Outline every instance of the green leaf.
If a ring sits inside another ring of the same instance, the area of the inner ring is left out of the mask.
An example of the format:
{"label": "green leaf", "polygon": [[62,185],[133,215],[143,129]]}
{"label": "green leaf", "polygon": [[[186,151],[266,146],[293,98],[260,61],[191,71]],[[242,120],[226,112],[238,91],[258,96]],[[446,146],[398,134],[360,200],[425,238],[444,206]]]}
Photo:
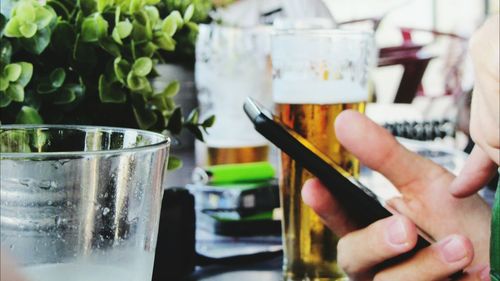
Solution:
{"label": "green leaf", "polygon": [[152,127],[157,121],[157,117],[155,113],[150,109],[146,107],[146,105],[142,96],[134,94],[135,95],[131,95],[132,101],[132,107],[136,121],[140,129],[148,129]]}
{"label": "green leaf", "polygon": [[20,102],[24,101],[24,88],[18,83],[11,83],[7,89],[6,93],[13,101]]}
{"label": "green leaf", "polygon": [[28,38],[29,38],[33,37],[36,33],[37,29],[37,25],[33,23],[24,23],[20,25],[19,30],[23,37]]}
{"label": "green leaf", "polygon": [[37,7],[36,10],[35,22],[36,24],[38,29],[42,29],[49,25],[50,23],[55,17],[54,13],[47,9],[48,8],[41,7]]}
{"label": "green leaf", "polygon": [[195,137],[195,138],[201,141],[204,141],[204,137],[202,132],[200,128],[197,126],[188,126],[186,127]]}
{"label": "green leaf", "polygon": [[4,35],[7,37],[12,37],[17,38],[22,37],[22,33],[20,31],[21,22],[17,17],[13,17],[15,18],[12,18],[8,21],[4,30]]}
{"label": "green leaf", "polygon": [[172,114],[169,119],[168,124],[166,128],[169,131],[173,134],[179,134],[182,128],[183,120],[181,107],[177,107]]}
{"label": "green leaf", "polygon": [[136,75],[142,77],[144,77],[148,75],[151,71],[153,66],[153,64],[152,60],[148,57],[141,57],[135,61],[132,67],[132,72]]}
{"label": "green leaf", "polygon": [[75,46],[76,34],[73,26],[67,22],[63,21],[59,21],[55,27],[51,39],[51,48],[56,52],[64,53],[71,52]]}
{"label": "green leaf", "polygon": [[133,14],[134,13],[141,10],[141,9],[144,5],[144,0],[130,0],[129,12]]}
{"label": "green leaf", "polygon": [[65,80],[66,76],[66,73],[64,69],[60,68],[56,68],[50,73],[49,78],[51,85],[54,88],[60,88],[63,84]]}
{"label": "green leaf", "polygon": [[177,20],[171,15],[170,15],[166,17],[162,24],[162,31],[168,35],[168,36],[172,37],[175,33],[177,29]]}
{"label": "green leaf", "polygon": [[114,40],[109,37],[102,37],[99,41],[99,46],[114,57],[118,57],[121,56],[120,49],[120,48]]}
{"label": "green leaf", "polygon": [[15,9],[15,17],[20,19],[20,21],[25,22],[34,22],[36,17],[35,10],[33,4],[28,2],[29,1],[22,1],[18,3],[14,9]]}
{"label": "green leaf", "polygon": [[9,80],[7,81],[13,82],[17,80],[18,80],[21,75],[22,71],[22,68],[20,64],[14,63],[16,64],[10,64],[5,67],[3,71],[3,76],[7,78]]}
{"label": "green leaf", "polygon": [[7,94],[5,91],[0,91],[0,108],[3,108],[9,106],[12,101],[12,100]]}
{"label": "green leaf", "polygon": [[180,83],[177,81],[173,81],[169,83],[169,84],[159,95],[163,96],[164,97],[172,97],[178,94],[178,93],[180,89]]}
{"label": "green leaf", "polygon": [[141,43],[146,42],[151,40],[152,36],[152,31],[146,26],[135,21],[131,24],[133,25],[132,34],[132,39],[137,43]]}
{"label": "green leaf", "polygon": [[61,105],[62,104],[69,104],[77,100],[78,98],[83,96],[84,92],[84,88],[82,85],[76,84],[65,84],[54,96],[53,103]]}
{"label": "green leaf", "polygon": [[167,168],[167,170],[173,170],[181,168],[183,165],[183,164],[182,160],[174,156],[169,156]]}
{"label": "green leaf", "polygon": [[197,24],[192,22],[187,22],[186,25],[190,30],[197,33],[199,30],[199,28]]}
{"label": "green leaf", "polygon": [[9,82],[8,78],[2,75],[0,75],[0,91],[4,91],[8,88],[10,83]]}
{"label": "green leaf", "polygon": [[16,118],[16,123],[21,124],[43,124],[43,120],[35,108],[28,106],[23,106],[18,114]]}
{"label": "green leaf", "polygon": [[149,81],[144,77],[134,75],[133,72],[130,72],[127,77],[127,86],[133,91],[139,91],[143,90],[147,88],[149,84]]}
{"label": "green leaf", "polygon": [[187,121],[188,123],[197,124],[199,120],[199,110],[197,109],[195,109],[191,111],[187,119]]}
{"label": "green leaf", "polygon": [[155,5],[161,2],[161,0],[146,0],[145,4],[146,3],[148,5]]}
{"label": "green leaf", "polygon": [[111,4],[109,0],[99,0],[95,1],[97,2],[97,11],[101,13],[102,13],[107,6]]}
{"label": "green leaf", "polygon": [[24,87],[29,83],[32,77],[33,73],[33,66],[31,63],[23,62],[19,62],[21,63],[17,63],[21,66],[22,70],[21,74],[17,82]]}
{"label": "green leaf", "polygon": [[179,11],[175,10],[171,12],[168,17],[171,17],[175,19],[178,30],[179,29],[183,26],[184,22],[183,18]]}
{"label": "green leaf", "polygon": [[151,25],[152,26],[154,27],[159,20],[160,18],[160,14],[158,10],[155,6],[145,6],[144,9],[148,16],[149,21]]}
{"label": "green leaf", "polygon": [[97,2],[94,0],[79,0],[78,2],[80,7],[83,12],[84,16],[87,16],[97,11]]}
{"label": "green leaf", "polygon": [[100,100],[104,103],[125,103],[126,101],[126,94],[122,89],[119,84],[112,82],[111,83],[107,81],[104,75],[99,76],[99,85],[98,87]]}
{"label": "green leaf", "polygon": [[7,39],[1,38],[0,39],[0,64],[5,65],[9,64],[11,61],[12,51],[12,47],[11,43]]}
{"label": "green leaf", "polygon": [[158,49],[158,45],[157,47],[154,43],[150,42],[147,42],[142,48],[142,56],[148,57],[152,57]]}
{"label": "green leaf", "polygon": [[194,13],[194,5],[192,4],[190,4],[185,11],[184,14],[183,18],[184,22],[189,22],[191,19]]}
{"label": "green leaf", "polygon": [[73,92],[65,90],[60,90],[54,96],[54,100],[53,98],[52,103],[57,105],[68,104],[72,102],[76,99],[76,95]]}
{"label": "green leaf", "polygon": [[81,36],[81,40],[85,42],[95,42],[107,35],[108,23],[100,14],[93,14],[92,16],[85,18],[82,24]]}
{"label": "green leaf", "polygon": [[123,84],[127,84],[126,83],[127,76],[131,69],[130,63],[124,59],[120,57],[117,57],[114,61],[114,71],[115,75],[119,81]]}
{"label": "green leaf", "polygon": [[46,82],[42,82],[38,84],[36,88],[37,93],[42,94],[49,94],[54,92],[58,89],[54,87],[53,86],[51,83]]}
{"label": "green leaf", "polygon": [[126,21],[119,22],[116,26],[115,29],[117,29],[118,35],[119,35],[121,39],[123,39],[127,37],[131,34],[132,30],[132,25],[128,19],[124,20]]}
{"label": "green leaf", "polygon": [[3,33],[5,26],[7,23],[7,19],[4,15],[0,13],[0,38],[3,37]]}
{"label": "green leaf", "polygon": [[20,40],[21,44],[25,50],[33,54],[38,55],[40,54],[46,49],[50,42],[51,36],[51,31],[49,27],[45,28],[37,31],[37,32],[34,37],[28,38],[21,38]]}
{"label": "green leaf", "polygon": [[157,36],[155,36],[154,42],[162,49],[167,51],[171,51],[175,50],[176,43],[174,39],[166,34],[162,33]]}
{"label": "green leaf", "polygon": [[203,123],[202,124],[203,127],[206,128],[212,127],[215,122],[216,118],[215,115],[210,116],[209,118],[205,119]]}

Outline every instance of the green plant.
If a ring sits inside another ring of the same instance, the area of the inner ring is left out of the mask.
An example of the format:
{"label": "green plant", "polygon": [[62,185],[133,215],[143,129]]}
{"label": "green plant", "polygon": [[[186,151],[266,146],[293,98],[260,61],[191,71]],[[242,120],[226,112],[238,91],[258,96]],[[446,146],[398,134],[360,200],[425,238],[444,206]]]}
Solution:
{"label": "green plant", "polygon": [[44,5],[35,0],[22,0],[14,5],[9,19],[0,13],[0,103],[2,123],[61,123],[124,126],[160,131],[168,130],[171,134],[178,134],[183,127],[189,130],[199,139],[203,138],[202,131],[214,124],[214,116],[200,121],[198,110],[194,111],[184,118],[181,109],[175,105],[173,98],[178,92],[180,87],[178,81],[173,81],[163,90],[155,91],[149,82],[156,76],[155,65],[176,49],[176,35],[187,30],[197,30],[196,24],[191,20],[196,11],[193,5],[186,6],[182,14],[176,10],[167,10],[160,0],[49,0]]}

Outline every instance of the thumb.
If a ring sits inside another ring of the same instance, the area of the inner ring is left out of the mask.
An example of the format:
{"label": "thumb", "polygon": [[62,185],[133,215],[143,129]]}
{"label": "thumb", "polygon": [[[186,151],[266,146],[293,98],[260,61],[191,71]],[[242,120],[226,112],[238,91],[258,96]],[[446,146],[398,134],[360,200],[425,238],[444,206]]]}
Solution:
{"label": "thumb", "polygon": [[469,156],[464,165],[464,166],[459,174],[451,184],[449,191],[456,197],[465,197],[473,194],[486,185],[494,176],[498,167],[480,147],[476,145]]}

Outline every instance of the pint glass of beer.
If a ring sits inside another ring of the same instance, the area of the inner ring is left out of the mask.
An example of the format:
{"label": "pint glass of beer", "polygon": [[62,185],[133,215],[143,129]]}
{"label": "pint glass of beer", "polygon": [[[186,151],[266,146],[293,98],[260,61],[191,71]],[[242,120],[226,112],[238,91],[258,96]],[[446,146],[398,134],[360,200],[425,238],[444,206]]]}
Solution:
{"label": "pint glass of beer", "polygon": [[272,73],[270,53],[271,35],[272,28],[263,26],[240,28],[213,24],[200,26],[196,47],[196,56],[195,75],[199,106],[202,118],[212,115],[216,115],[216,122],[205,137],[205,143],[196,142],[196,161],[199,166],[209,165],[268,161],[269,144],[260,134],[253,129],[253,125],[242,111],[241,106],[247,97],[252,97],[268,105],[272,105]]}
{"label": "pint glass of beer", "polygon": [[[273,98],[279,118],[287,125],[309,140],[319,149],[356,177],[359,173],[359,162],[340,145],[334,131],[335,118],[345,109],[351,109],[363,112],[369,96],[368,86],[369,70],[374,62],[375,50],[373,37],[371,33],[356,31],[329,30],[287,30],[279,31],[273,36],[272,43],[273,81]],[[324,225],[316,214],[302,202],[301,195],[302,184],[312,175],[287,155],[282,152],[281,157],[280,199],[283,212],[284,279],[296,281],[301,280],[345,280],[345,276],[336,263],[336,249],[337,237]]]}

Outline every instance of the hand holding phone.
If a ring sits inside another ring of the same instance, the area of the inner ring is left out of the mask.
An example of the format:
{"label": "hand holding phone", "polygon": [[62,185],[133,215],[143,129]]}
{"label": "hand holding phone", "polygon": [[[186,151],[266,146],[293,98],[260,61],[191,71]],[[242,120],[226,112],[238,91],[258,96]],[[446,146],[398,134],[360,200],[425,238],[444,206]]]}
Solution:
{"label": "hand holding phone", "polygon": [[[374,222],[392,215],[392,213],[385,208],[382,201],[375,194],[315,147],[311,143],[275,118],[268,112],[260,107],[255,101],[248,99],[244,106],[244,110],[255,126],[256,130],[292,158],[300,163],[320,180],[329,190],[352,220],[360,227],[366,227]],[[416,245],[412,251],[398,257],[388,262],[390,264],[400,261],[414,254],[419,250],[429,245],[434,240],[421,230]]]}

